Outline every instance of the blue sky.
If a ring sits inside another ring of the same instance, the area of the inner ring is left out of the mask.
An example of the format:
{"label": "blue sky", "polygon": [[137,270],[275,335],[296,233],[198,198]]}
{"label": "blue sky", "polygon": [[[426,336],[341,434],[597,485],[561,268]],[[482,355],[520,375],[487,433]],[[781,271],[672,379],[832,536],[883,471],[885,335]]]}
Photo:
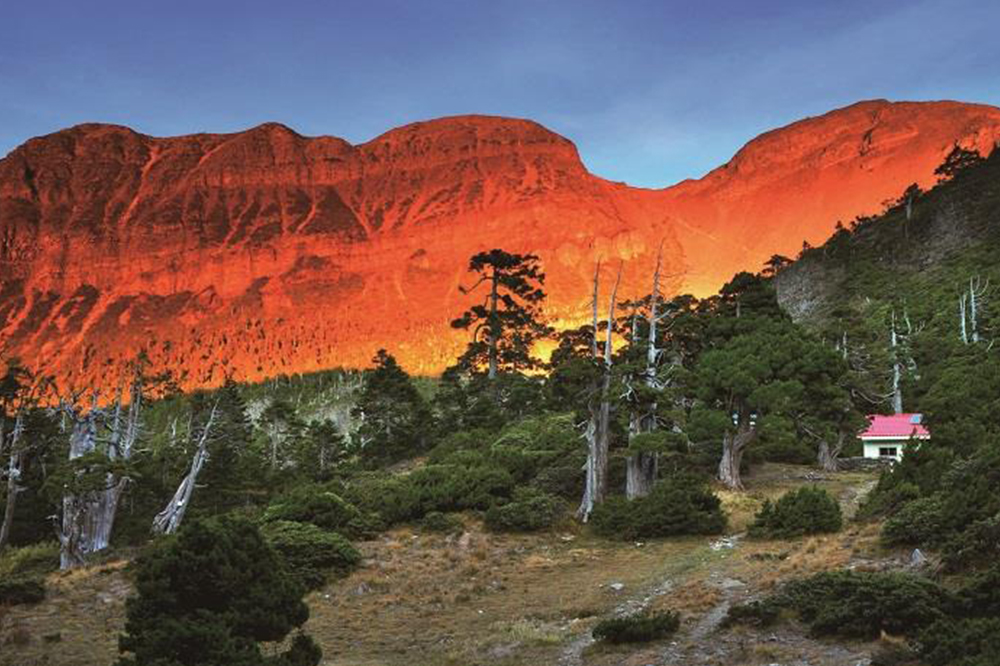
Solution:
{"label": "blue sky", "polygon": [[655,188],[701,174],[727,160],[743,143],[763,131],[863,99],[956,99],[1000,105],[1000,3],[990,0],[783,2],[733,0],[689,2],[497,0],[211,1],[6,2],[0,13],[0,156],[30,137],[86,121],[119,122],[153,135],[234,131],[275,119],[306,135],[331,134],[358,143],[410,121],[463,113],[481,113],[532,118],[576,142],[589,169],[602,177]]}

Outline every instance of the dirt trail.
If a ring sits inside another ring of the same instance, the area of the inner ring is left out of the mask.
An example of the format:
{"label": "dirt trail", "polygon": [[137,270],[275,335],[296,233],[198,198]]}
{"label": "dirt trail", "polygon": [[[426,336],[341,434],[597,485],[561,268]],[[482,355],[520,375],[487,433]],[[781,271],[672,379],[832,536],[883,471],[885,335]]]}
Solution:
{"label": "dirt trail", "polygon": [[[668,577],[657,585],[647,589],[641,593],[626,599],[615,608],[613,615],[617,617],[623,617],[644,611],[657,599],[673,589],[675,583]],[[595,640],[589,630],[574,637],[560,655],[559,666],[583,666],[583,654],[588,647],[594,644]]]}

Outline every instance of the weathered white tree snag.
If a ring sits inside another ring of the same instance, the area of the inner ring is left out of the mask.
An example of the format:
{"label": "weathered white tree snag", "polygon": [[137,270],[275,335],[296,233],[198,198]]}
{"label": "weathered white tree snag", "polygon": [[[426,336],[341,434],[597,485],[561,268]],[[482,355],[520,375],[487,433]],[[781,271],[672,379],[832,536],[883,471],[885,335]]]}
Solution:
{"label": "weathered white tree snag", "polygon": [[903,407],[901,387],[902,366],[901,355],[899,349],[899,343],[896,326],[896,317],[894,309],[892,312],[890,332],[890,344],[892,356],[893,371],[892,380],[892,404],[894,413],[899,414],[903,413]]}
{"label": "weathered white tree snag", "polygon": [[979,313],[982,301],[984,301],[989,288],[989,279],[984,283],[979,276],[970,279],[969,290],[969,320],[971,332],[970,338],[972,343],[978,343],[980,340],[979,323]]}
{"label": "weathered white tree snag", "polygon": [[[108,548],[120,498],[131,479],[126,476],[118,477],[112,470],[104,474],[104,485],[100,488],[65,492],[63,499],[63,510],[61,524],[57,535],[61,546],[60,555],[61,569],[67,569],[85,564],[89,555]],[[121,390],[115,404],[105,454],[108,461],[129,460],[139,433],[143,389],[141,373],[137,367],[130,391],[130,400],[127,413],[123,418]],[[70,438],[69,460],[73,461],[99,450],[99,430],[107,424],[108,414],[98,407],[96,394],[91,407],[85,414],[65,403],[60,410],[74,422]]]}
{"label": "weathered white tree snag", "polygon": [[[631,499],[648,495],[656,479],[658,468],[658,455],[654,452],[638,452],[626,458],[626,498]],[[645,382],[650,389],[657,390],[662,389],[657,378],[657,366],[659,354],[656,345],[656,334],[658,319],[658,307],[662,257],[662,246],[661,244],[654,273],[648,319],[648,339],[645,374]],[[630,439],[636,435],[652,432],[656,429],[656,412],[657,406],[655,401],[644,414],[633,414],[630,419],[629,435]]]}
{"label": "weathered white tree snag", "polygon": [[198,477],[202,468],[209,458],[208,447],[212,427],[216,416],[218,405],[218,400],[213,406],[208,419],[200,435],[197,447],[193,456],[189,470],[179,485],[173,496],[164,509],[154,517],[152,527],[153,534],[174,534],[181,524],[191,501]]}
{"label": "weathered white tree snag", "polygon": [[969,345],[969,339],[967,327],[967,295],[963,292],[959,300],[960,337],[964,345]]}
{"label": "weathered white tree snag", "polygon": [[3,443],[7,442],[6,449],[8,457],[8,462],[6,474],[6,500],[3,521],[0,525],[0,552],[8,543],[18,496],[24,489],[19,483],[23,471],[24,453],[21,442],[23,431],[23,412],[18,411],[11,433],[5,433],[6,415],[0,415],[0,450],[4,450]]}
{"label": "weathered white tree snag", "polygon": [[[610,299],[604,347],[603,369],[597,394],[591,399],[589,408],[590,416],[584,435],[588,445],[588,456],[585,466],[586,476],[583,497],[576,516],[583,522],[587,522],[595,505],[604,501],[606,494],[608,455],[610,432],[610,389],[611,385],[614,319],[617,293],[621,277],[622,269],[620,265]],[[595,271],[594,330],[591,350],[597,351],[597,310],[598,276]]]}

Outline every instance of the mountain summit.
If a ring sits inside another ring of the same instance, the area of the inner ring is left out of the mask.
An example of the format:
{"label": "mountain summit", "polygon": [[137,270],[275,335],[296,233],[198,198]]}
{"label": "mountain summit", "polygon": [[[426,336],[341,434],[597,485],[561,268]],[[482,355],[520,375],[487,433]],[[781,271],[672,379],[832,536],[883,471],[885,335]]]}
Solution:
{"label": "mountain summit", "polygon": [[335,137],[306,137],[273,122],[239,133],[153,138],[116,125],[85,124],[30,140],[0,160],[0,350],[31,363],[37,359],[70,386],[114,376],[118,361],[145,347],[155,364],[184,369],[184,386],[218,385],[228,373],[243,379],[367,363],[376,348],[387,347],[412,371],[438,372],[464,342],[447,324],[469,301],[459,290],[470,255],[494,247],[539,254],[547,274],[548,311],[565,324],[585,318],[594,266],[599,259],[611,274],[624,261],[623,296],[646,290],[660,245],[673,288],[708,294],[739,269],[756,270],[771,254],[795,254],[804,241],[820,244],[838,221],[876,212],[913,182],[927,187],[935,181],[933,170],[956,144],[986,152],[1000,139],[1000,108],[952,102],[894,103],[881,100],[858,103],[760,135],[708,176],[661,190],[636,189],[588,174],[572,142],[529,120],[481,116],[459,116],[409,124],[357,146]]}

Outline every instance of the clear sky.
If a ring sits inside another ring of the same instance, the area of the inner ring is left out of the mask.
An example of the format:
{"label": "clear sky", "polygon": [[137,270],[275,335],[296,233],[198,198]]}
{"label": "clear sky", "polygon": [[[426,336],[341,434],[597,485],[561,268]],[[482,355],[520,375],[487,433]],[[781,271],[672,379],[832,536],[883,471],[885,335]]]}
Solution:
{"label": "clear sky", "polygon": [[1000,3],[995,0],[696,1],[564,0],[340,0],[318,1],[124,0],[10,1],[0,4],[0,156],[30,137],[86,121],[118,122],[152,135],[235,131],[274,119],[306,135],[331,134],[359,143],[406,122],[462,113],[482,113],[532,118],[576,142],[590,171],[607,178],[655,188],[698,175],[728,160],[743,143],[763,131],[863,99],[955,99],[1000,105]]}

